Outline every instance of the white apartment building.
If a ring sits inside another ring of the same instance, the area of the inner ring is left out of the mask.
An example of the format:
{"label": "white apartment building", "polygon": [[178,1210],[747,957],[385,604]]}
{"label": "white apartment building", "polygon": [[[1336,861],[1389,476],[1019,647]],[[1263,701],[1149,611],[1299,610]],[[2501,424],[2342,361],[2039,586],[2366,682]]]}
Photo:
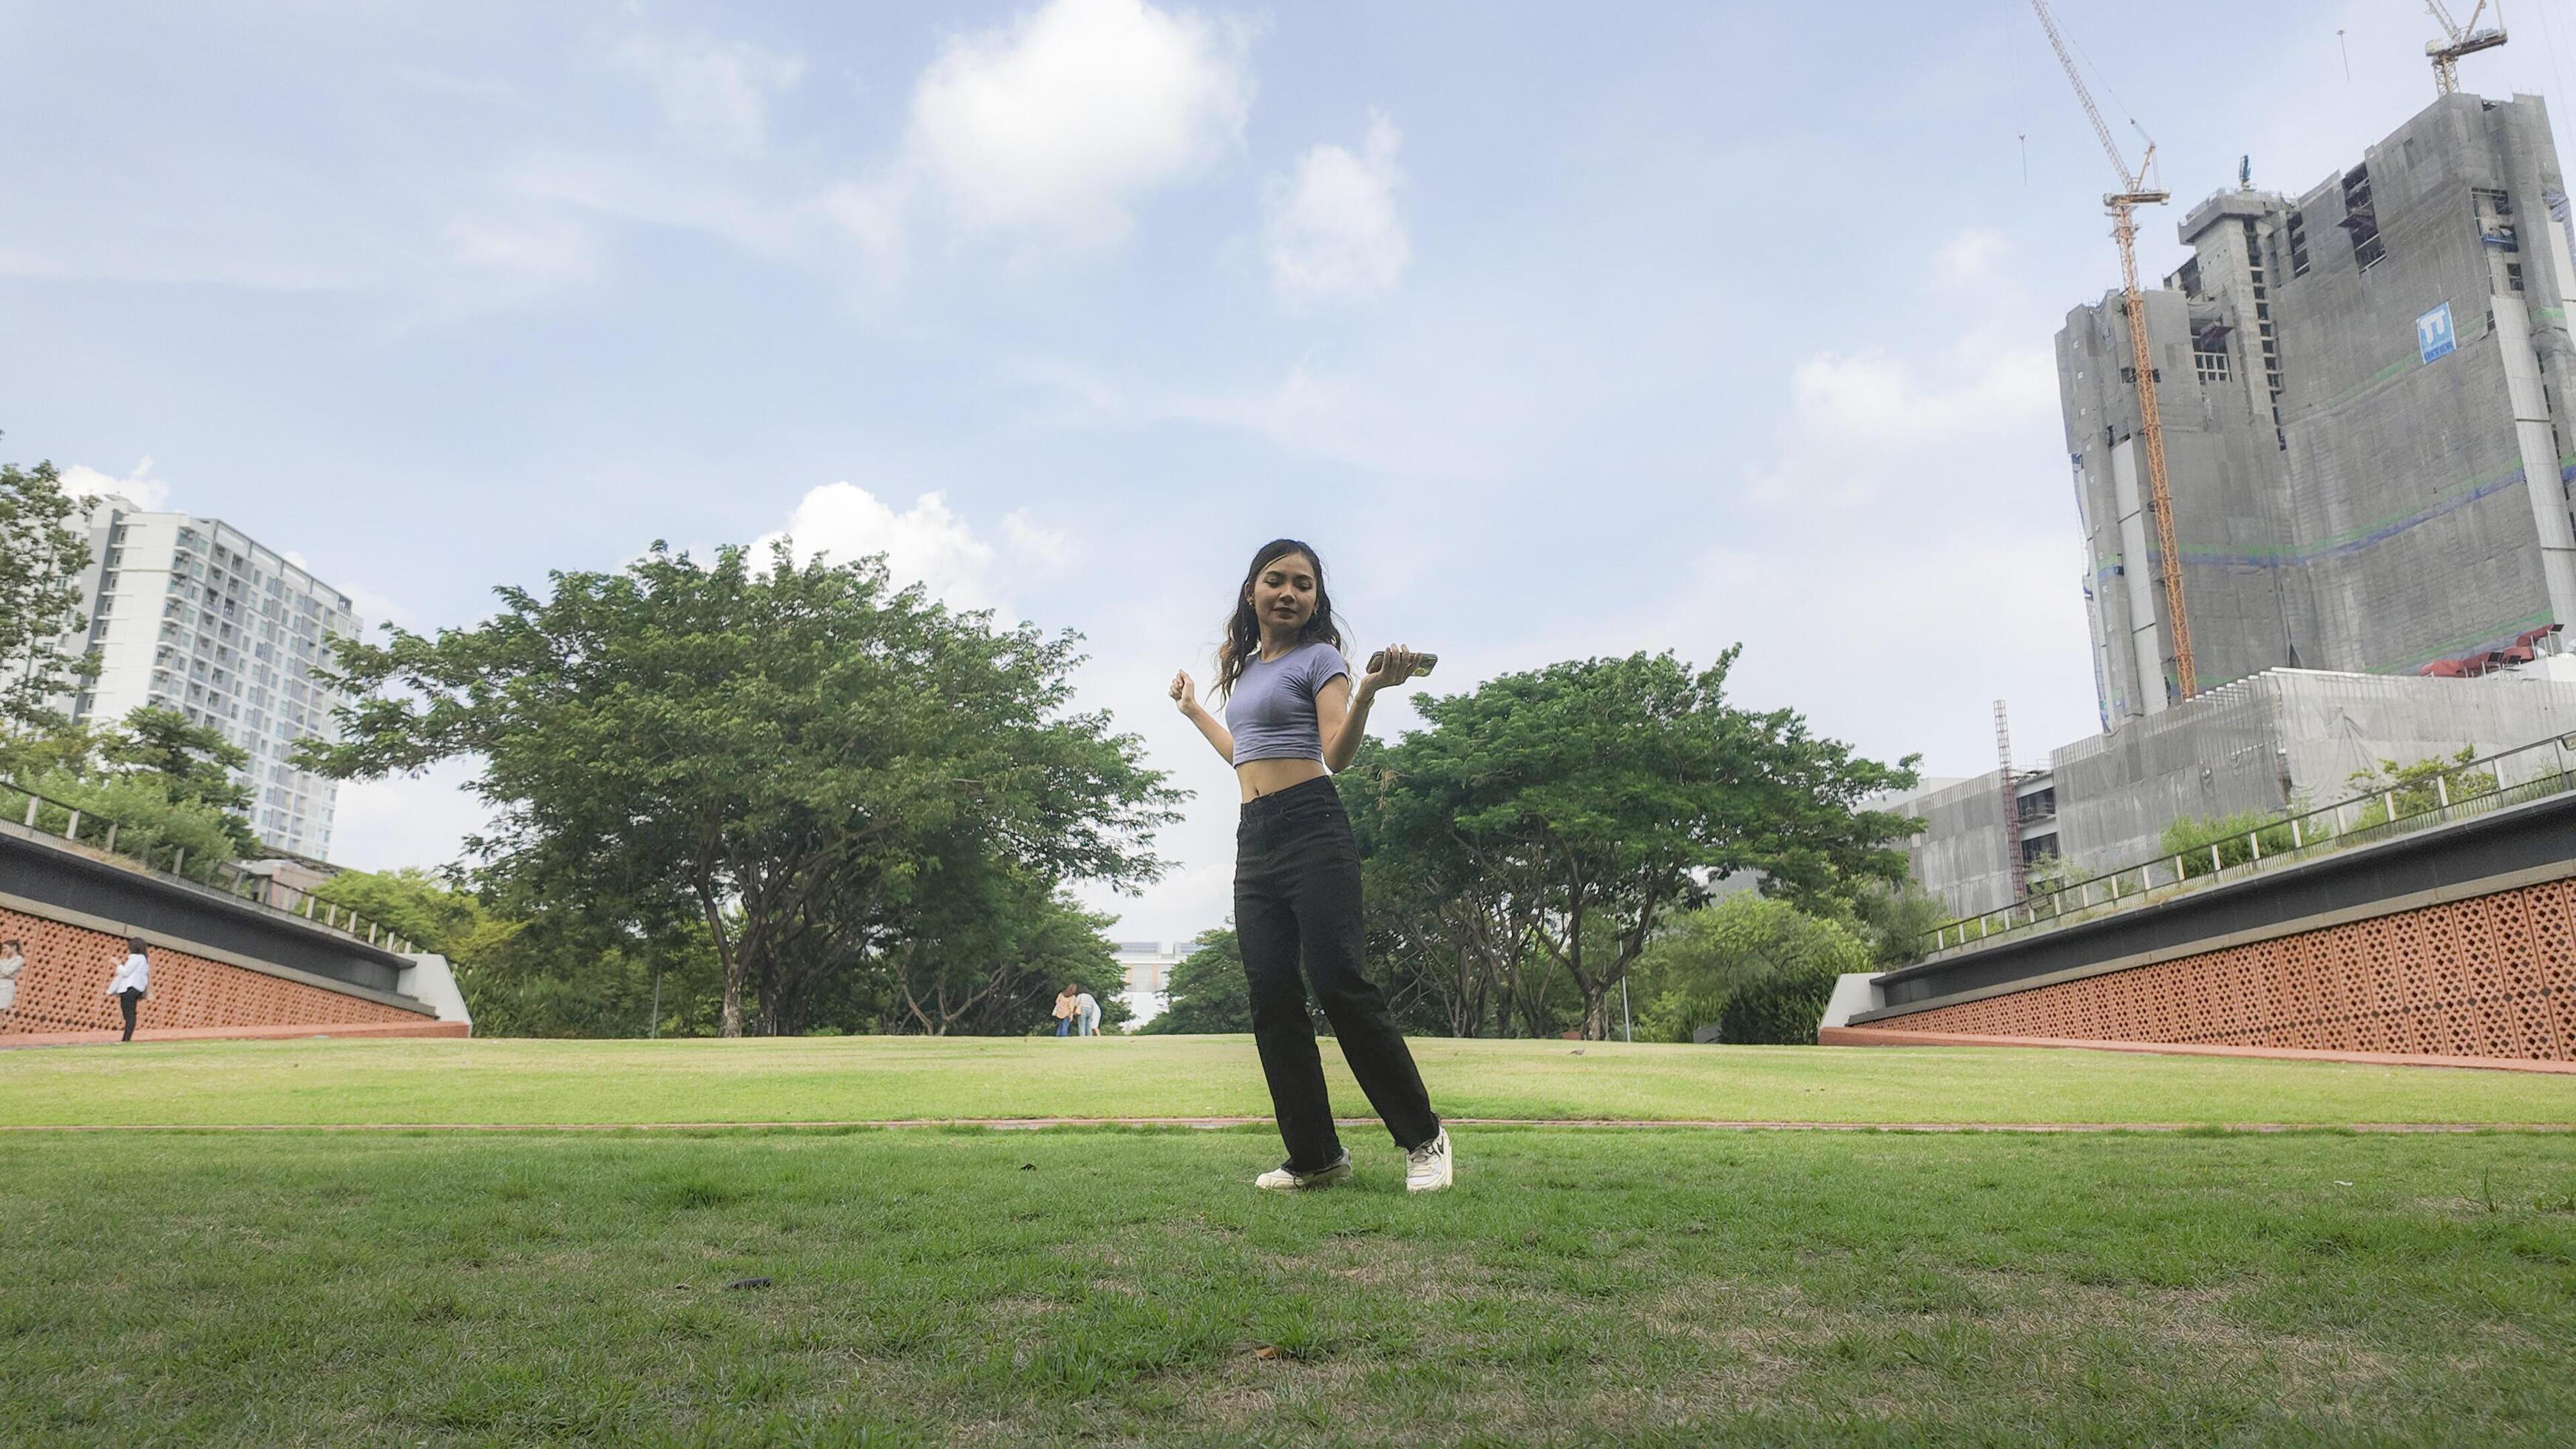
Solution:
{"label": "white apartment building", "polygon": [[112,726],[139,706],[158,705],[215,728],[251,756],[240,778],[254,791],[249,820],[264,844],[318,861],[329,855],[336,782],[292,767],[288,753],[301,738],[337,738],[330,711],[346,697],[312,673],[328,663],[327,636],[356,636],[362,627],[347,597],[221,521],[142,509],[112,494],[90,501],[87,523],[92,563],[82,582],[90,632],[63,640],[66,652],[99,651],[102,671],[78,696],[57,703],[77,720]]}
{"label": "white apartment building", "polygon": [[1169,1008],[1170,971],[1199,947],[1197,938],[1170,942],[1147,941],[1114,943],[1114,957],[1122,976],[1120,993],[1134,1012],[1129,1029],[1140,1027]]}

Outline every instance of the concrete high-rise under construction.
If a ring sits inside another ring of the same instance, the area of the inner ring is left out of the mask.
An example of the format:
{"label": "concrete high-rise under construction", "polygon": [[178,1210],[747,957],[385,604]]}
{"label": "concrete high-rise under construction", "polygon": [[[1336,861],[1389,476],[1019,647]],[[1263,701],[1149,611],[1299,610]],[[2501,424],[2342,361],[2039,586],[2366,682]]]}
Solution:
{"label": "concrete high-rise under construction", "polygon": [[[2144,298],[2188,630],[2201,691],[2278,667],[2385,674],[2477,672],[2494,656],[2519,657],[2554,625],[2576,623],[2576,533],[2566,480],[2576,474],[2576,349],[2566,311],[2576,288],[2566,192],[2541,99],[2444,95],[2346,169],[2295,197],[2244,188],[2217,193],[2188,212],[2179,231],[2194,256]],[[2181,697],[2143,453],[2127,317],[2116,293],[2071,312],[2056,342],[2067,442],[2088,554],[2086,591],[2104,728],[2166,710]]]}

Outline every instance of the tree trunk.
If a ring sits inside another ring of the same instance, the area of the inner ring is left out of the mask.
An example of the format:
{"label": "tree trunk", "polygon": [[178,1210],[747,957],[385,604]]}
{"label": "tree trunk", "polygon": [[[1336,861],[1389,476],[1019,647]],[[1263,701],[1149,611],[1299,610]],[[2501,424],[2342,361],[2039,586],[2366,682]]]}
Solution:
{"label": "tree trunk", "polygon": [[723,970],[724,977],[719,1034],[725,1038],[739,1038],[742,1034],[742,1000],[746,966],[740,942],[729,940],[724,930],[721,909],[710,895],[701,890],[701,902]]}

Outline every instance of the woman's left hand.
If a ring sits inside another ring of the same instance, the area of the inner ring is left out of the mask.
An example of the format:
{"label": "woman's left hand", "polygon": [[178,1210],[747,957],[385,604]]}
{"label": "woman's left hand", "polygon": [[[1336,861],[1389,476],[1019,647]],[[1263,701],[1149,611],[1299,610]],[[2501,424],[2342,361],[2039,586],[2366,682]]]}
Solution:
{"label": "woman's left hand", "polygon": [[1373,692],[1404,683],[1419,672],[1421,655],[1404,645],[1392,645],[1383,650],[1376,667],[1363,679],[1363,685]]}

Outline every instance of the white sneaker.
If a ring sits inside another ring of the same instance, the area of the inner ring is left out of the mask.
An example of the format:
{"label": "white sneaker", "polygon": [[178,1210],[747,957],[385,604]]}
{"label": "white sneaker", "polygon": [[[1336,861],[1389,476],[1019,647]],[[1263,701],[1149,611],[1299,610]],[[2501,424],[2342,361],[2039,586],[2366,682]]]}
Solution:
{"label": "white sneaker", "polygon": [[1450,1141],[1444,1126],[1432,1141],[1408,1152],[1407,1187],[1408,1192],[1438,1191],[1449,1188],[1453,1183],[1454,1168]]}
{"label": "white sneaker", "polygon": [[1349,1179],[1353,1170],[1349,1155],[1346,1151],[1330,1165],[1310,1172],[1297,1172],[1286,1164],[1257,1176],[1254,1184],[1257,1188],[1274,1191],[1298,1191],[1322,1188]]}

